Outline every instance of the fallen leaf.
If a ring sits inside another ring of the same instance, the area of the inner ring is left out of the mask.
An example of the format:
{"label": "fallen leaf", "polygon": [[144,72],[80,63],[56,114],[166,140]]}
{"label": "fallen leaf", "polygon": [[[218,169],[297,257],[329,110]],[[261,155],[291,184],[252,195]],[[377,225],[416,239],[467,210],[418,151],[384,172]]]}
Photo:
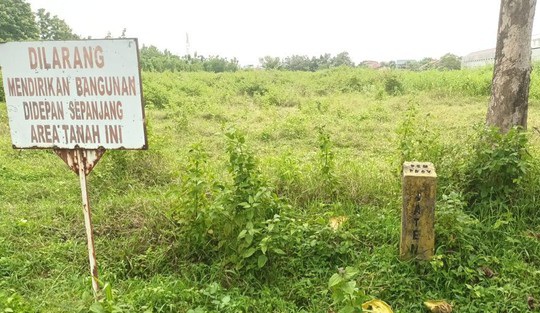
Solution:
{"label": "fallen leaf", "polygon": [[390,306],[385,302],[381,300],[375,299],[366,302],[362,304],[362,309],[368,312],[377,313],[393,313],[393,312]]}
{"label": "fallen leaf", "polygon": [[340,216],[336,217],[333,217],[329,219],[329,226],[335,231],[337,231],[346,220],[347,222],[348,217],[346,216]]}
{"label": "fallen leaf", "polygon": [[491,268],[490,270],[490,268],[486,266],[482,268],[482,270],[484,274],[487,278],[492,278],[495,274]]}
{"label": "fallen leaf", "polygon": [[450,304],[443,300],[431,300],[429,301],[425,301],[424,304],[431,312],[436,313],[450,313],[454,310]]}
{"label": "fallen leaf", "polygon": [[529,310],[533,311],[535,308],[535,299],[531,296],[529,296],[527,300]]}

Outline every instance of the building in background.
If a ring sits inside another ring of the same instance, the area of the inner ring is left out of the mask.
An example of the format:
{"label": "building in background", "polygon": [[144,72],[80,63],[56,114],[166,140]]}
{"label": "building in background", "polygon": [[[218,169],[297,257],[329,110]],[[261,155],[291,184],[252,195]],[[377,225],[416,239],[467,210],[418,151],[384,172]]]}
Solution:
{"label": "building in background", "polygon": [[[495,48],[473,52],[463,57],[461,65],[462,68],[472,68],[485,66],[490,65],[494,65],[495,57]],[[531,58],[533,62],[540,60],[540,36],[533,36],[533,39],[531,41],[531,47],[532,51]]]}
{"label": "building in background", "polygon": [[401,60],[396,60],[395,63],[395,67],[399,69],[406,69],[408,66],[410,64],[414,62],[415,62],[415,60],[403,59]]}
{"label": "building in background", "polygon": [[379,62],[371,60],[365,60],[360,63],[359,66],[362,67],[373,69],[377,69],[381,67],[381,64]]}

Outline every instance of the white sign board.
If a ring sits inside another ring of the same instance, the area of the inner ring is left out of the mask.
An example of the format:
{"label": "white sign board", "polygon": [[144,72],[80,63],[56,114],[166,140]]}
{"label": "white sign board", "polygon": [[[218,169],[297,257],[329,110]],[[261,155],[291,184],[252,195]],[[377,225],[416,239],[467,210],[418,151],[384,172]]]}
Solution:
{"label": "white sign board", "polygon": [[13,148],[99,149],[147,149],[137,44],[137,39],[112,39],[108,40],[12,42],[0,44],[0,58]]}

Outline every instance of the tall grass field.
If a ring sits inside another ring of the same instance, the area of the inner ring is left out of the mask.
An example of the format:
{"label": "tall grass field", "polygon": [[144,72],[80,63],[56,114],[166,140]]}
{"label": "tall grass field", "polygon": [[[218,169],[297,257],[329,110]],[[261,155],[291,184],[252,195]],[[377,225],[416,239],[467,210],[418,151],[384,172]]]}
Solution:
{"label": "tall grass field", "polygon": [[[362,312],[357,304],[373,299],[385,300],[395,312],[427,312],[423,301],[446,300],[456,312],[540,312],[540,75],[536,69],[532,73],[527,132],[514,130],[505,135],[484,126],[490,92],[492,69],[420,72],[339,68],[314,72],[245,70],[232,73],[142,73],[149,147],[148,151],[107,151],[88,179],[102,295],[95,302],[92,292],[78,177],[50,150],[12,150],[5,102],[0,104],[0,312]],[[402,203],[401,188],[401,166],[404,161],[432,161],[438,174],[435,231],[435,255],[431,261],[399,260],[399,245]]]}

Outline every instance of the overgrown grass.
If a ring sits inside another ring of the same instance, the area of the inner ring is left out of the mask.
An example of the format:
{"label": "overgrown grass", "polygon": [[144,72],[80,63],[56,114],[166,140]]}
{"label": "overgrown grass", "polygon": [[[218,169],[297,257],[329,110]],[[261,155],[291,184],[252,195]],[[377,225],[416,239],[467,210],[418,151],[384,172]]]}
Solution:
{"label": "overgrown grass", "polygon": [[[540,124],[538,73],[533,72],[529,118],[530,132],[500,138],[481,127],[489,99],[490,69],[445,72],[410,72],[339,68],[315,73],[267,71],[246,71],[234,73],[143,73],[150,146],[149,151],[108,151],[89,178],[100,278],[110,292],[95,304],[91,292],[78,178],[51,151],[11,150],[5,103],[0,105],[0,312],[41,312],[337,312],[341,307],[333,302],[327,280],[341,268],[352,267],[358,270],[353,280],[366,298],[382,298],[397,312],[421,312],[424,300],[445,298],[460,312],[526,312],[528,297],[540,298],[540,221],[537,195],[540,190],[540,137],[534,129]],[[400,166],[404,160],[431,161],[436,165],[439,182],[436,215],[436,255],[430,263],[398,260],[401,200]]]}

